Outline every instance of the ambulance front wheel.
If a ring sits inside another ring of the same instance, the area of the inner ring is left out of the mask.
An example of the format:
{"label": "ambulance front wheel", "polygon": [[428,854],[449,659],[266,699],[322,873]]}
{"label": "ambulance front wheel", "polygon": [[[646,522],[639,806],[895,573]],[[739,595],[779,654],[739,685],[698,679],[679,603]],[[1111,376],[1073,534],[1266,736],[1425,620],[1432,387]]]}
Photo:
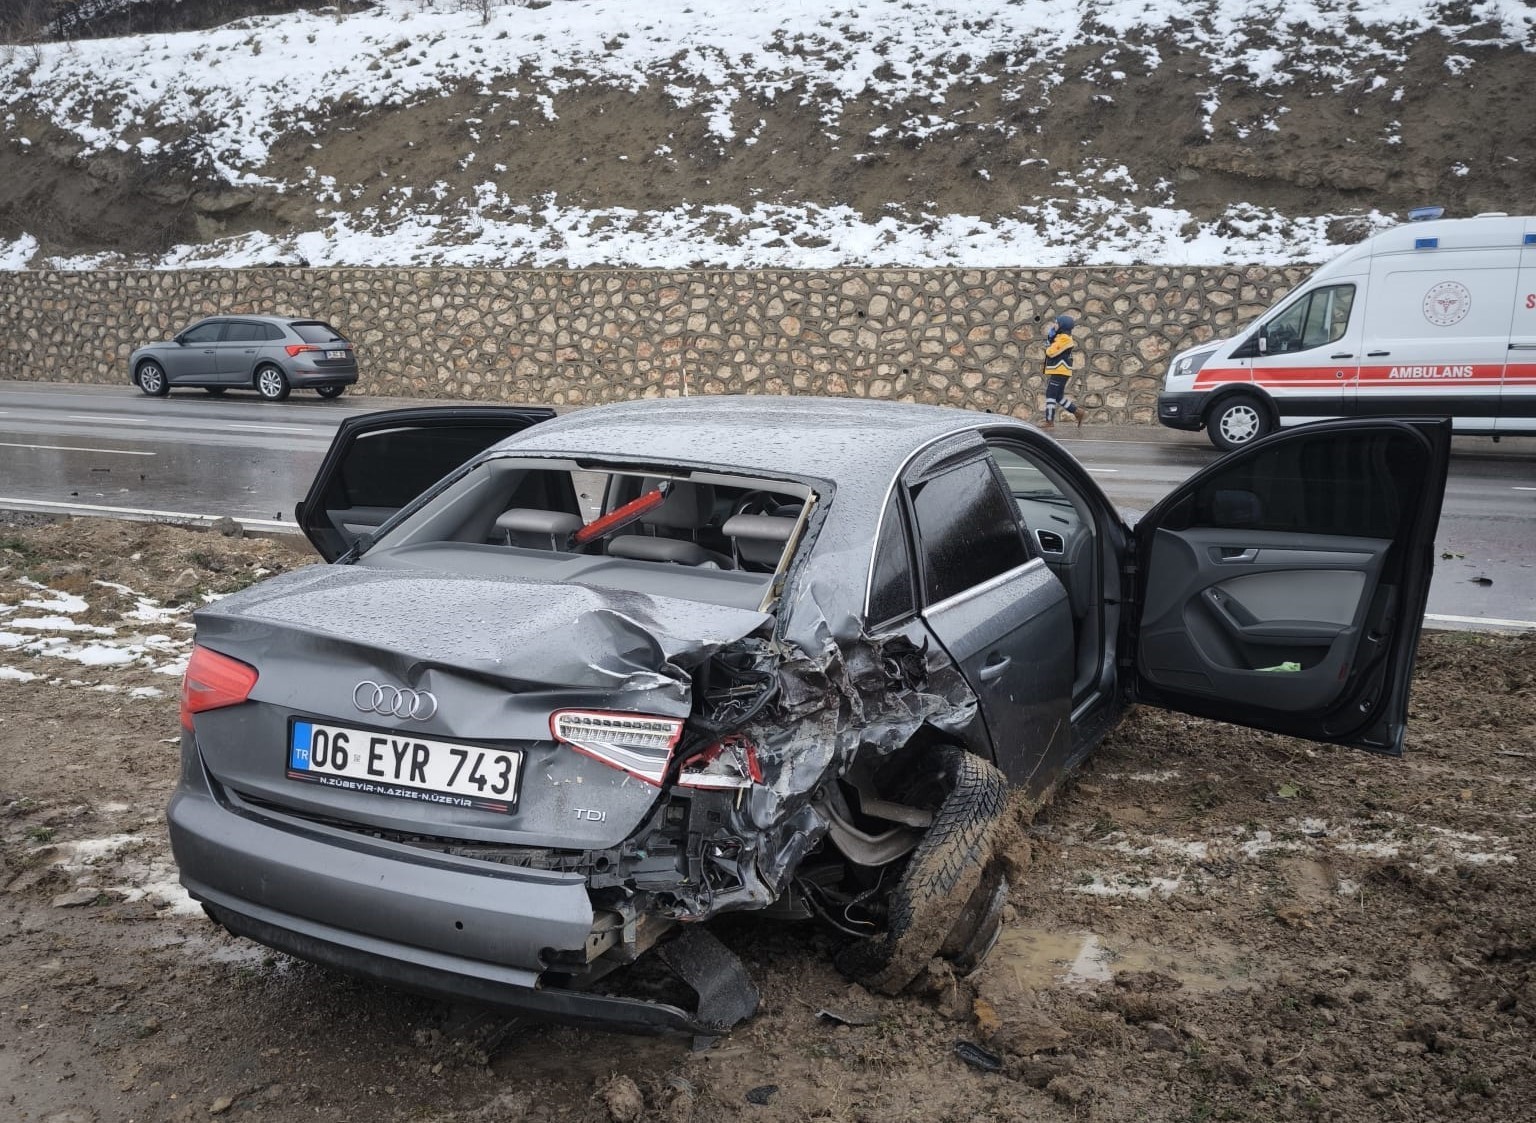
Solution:
{"label": "ambulance front wheel", "polygon": [[1208,435],[1213,444],[1222,451],[1230,451],[1250,444],[1273,431],[1274,425],[1269,412],[1263,403],[1251,395],[1239,394],[1224,399],[1212,410],[1207,422]]}

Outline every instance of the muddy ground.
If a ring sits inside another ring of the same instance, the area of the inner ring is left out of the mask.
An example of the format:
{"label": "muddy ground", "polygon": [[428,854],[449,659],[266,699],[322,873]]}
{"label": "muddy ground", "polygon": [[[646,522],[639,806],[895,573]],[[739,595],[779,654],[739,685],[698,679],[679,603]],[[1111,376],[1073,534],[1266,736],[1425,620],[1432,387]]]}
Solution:
{"label": "muddy ground", "polygon": [[[846,984],[828,965],[837,940],[823,931],[741,918],[716,928],[752,968],[765,996],[761,1015],[713,1049],[533,1025],[389,991],[279,956],[215,930],[176,889],[161,815],[176,774],[176,668],[188,642],[187,612],[206,597],[309,560],[298,544],[103,520],[24,526],[0,523],[0,1118],[61,1123],[210,1119],[401,1121],[814,1120],[1529,1120],[1536,1097],[1536,893],[1530,856],[1536,836],[1536,638],[1427,634],[1421,649],[1407,759],[1391,761],[1142,709],[1028,830],[1031,857],[1014,890],[1009,928],[989,963],[969,981],[931,975],[917,993],[881,999]],[[955,1053],[957,1041],[985,1046],[1003,1061],[999,1073],[973,1069]],[[868,1025],[839,1026],[817,1015],[826,1008]]]}

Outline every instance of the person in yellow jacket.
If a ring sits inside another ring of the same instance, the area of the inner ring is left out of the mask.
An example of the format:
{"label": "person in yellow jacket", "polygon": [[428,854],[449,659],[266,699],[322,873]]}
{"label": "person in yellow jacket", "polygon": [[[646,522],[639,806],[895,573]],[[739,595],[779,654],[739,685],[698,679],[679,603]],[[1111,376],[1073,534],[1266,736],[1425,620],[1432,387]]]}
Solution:
{"label": "person in yellow jacket", "polygon": [[1043,372],[1046,377],[1046,392],[1044,429],[1054,429],[1058,412],[1063,410],[1072,416],[1080,428],[1085,411],[1066,395],[1066,386],[1071,375],[1076,353],[1076,343],[1071,334],[1076,322],[1071,315],[1059,315],[1045,337],[1047,343]]}

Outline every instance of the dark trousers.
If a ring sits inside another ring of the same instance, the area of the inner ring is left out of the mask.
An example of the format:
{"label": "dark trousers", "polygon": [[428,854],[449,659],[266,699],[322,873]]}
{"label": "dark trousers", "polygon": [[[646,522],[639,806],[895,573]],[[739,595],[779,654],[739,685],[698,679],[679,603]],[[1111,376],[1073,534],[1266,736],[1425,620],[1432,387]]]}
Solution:
{"label": "dark trousers", "polygon": [[1045,412],[1047,421],[1054,423],[1059,409],[1075,415],[1077,408],[1075,402],[1065,394],[1069,375],[1052,375],[1047,378]]}

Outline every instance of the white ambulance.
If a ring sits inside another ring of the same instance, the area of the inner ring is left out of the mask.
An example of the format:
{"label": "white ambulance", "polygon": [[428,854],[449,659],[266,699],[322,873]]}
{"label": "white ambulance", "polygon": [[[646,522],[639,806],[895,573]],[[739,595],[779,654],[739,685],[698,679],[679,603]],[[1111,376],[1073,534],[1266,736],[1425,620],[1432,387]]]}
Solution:
{"label": "white ambulance", "polygon": [[1536,434],[1536,217],[1484,216],[1411,222],[1374,235],[1317,270],[1308,280],[1236,336],[1191,348],[1174,356],[1158,401],[1158,420],[1167,427],[1206,431],[1216,447],[1227,451],[1260,438],[1277,428],[1327,418],[1369,416],[1450,416],[1458,434]]}

